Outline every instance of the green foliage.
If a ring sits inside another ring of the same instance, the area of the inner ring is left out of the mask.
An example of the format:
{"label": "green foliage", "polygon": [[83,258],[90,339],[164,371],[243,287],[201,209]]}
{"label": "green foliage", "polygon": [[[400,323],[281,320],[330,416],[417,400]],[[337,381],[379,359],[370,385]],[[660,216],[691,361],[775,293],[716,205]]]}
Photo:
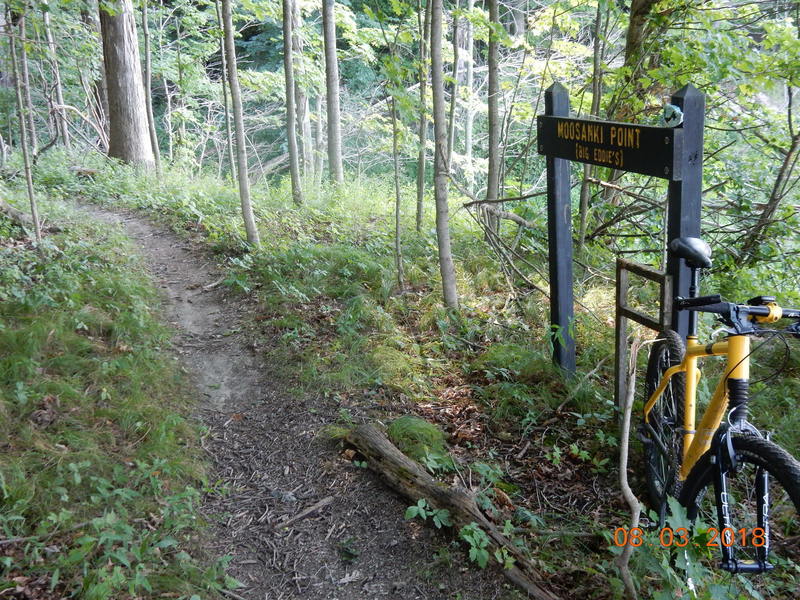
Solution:
{"label": "green foliage", "polygon": [[450,512],[446,509],[435,509],[431,507],[426,499],[419,499],[416,504],[408,507],[403,517],[408,520],[418,517],[425,521],[430,516],[434,525],[438,530],[444,527],[448,527],[452,526],[452,522],[450,518]]}
{"label": "green foliage", "polygon": [[396,419],[390,423],[387,429],[387,434],[389,438],[403,453],[426,466],[432,472],[453,470],[455,466],[454,462],[447,449],[444,435],[436,426],[421,418],[409,415],[405,415]]}
{"label": "green foliage", "polygon": [[[479,568],[484,568],[488,565],[489,553],[487,549],[489,545],[489,539],[486,533],[478,524],[473,522],[462,527],[459,531],[459,537],[469,545],[469,559],[478,564]],[[500,563],[505,565],[505,557],[501,556],[504,560]]]}
{"label": "green foliage", "polygon": [[0,563],[5,574],[48,577],[52,589],[90,599],[180,591],[186,594],[210,592],[235,583],[225,580],[225,562],[209,563],[187,542],[196,536],[200,522],[198,511],[204,468],[194,442],[199,434],[185,418],[188,406],[176,364],[164,351],[169,333],[156,322],[153,305],[156,292],[141,274],[141,267],[128,256],[125,241],[111,228],[94,225],[47,200],[42,207],[65,224],[65,233],[49,240],[44,258],[28,246],[0,246],[0,437],[5,445],[0,460],[0,538],[24,540],[6,547]]}

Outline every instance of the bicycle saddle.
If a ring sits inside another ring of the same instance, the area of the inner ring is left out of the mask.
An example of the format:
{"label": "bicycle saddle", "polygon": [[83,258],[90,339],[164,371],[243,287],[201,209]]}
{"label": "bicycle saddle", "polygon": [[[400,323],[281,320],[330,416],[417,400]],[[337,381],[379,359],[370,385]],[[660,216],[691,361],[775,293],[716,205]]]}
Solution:
{"label": "bicycle saddle", "polygon": [[694,268],[706,268],[711,267],[712,263],[711,257],[712,251],[710,246],[704,241],[699,238],[691,237],[680,237],[672,240],[669,245],[669,249],[675,256],[685,259],[689,267]]}

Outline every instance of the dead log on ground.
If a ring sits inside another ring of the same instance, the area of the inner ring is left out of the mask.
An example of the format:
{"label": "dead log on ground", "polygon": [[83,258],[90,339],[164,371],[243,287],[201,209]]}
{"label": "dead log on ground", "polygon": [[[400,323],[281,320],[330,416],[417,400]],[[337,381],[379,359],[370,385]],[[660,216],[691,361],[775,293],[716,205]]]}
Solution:
{"label": "dead log on ground", "polygon": [[28,228],[34,226],[31,217],[25,213],[20,211],[6,203],[6,202],[0,199],[0,211],[12,220],[16,224],[24,228]]}
{"label": "dead log on ground", "polygon": [[449,486],[434,479],[416,462],[407,457],[374,425],[366,424],[357,427],[346,435],[345,440],[366,457],[369,468],[381,475],[391,487],[414,503],[424,498],[433,509],[445,509],[449,511],[453,524],[457,529],[475,522],[487,535],[491,543],[487,549],[492,556],[496,550],[503,550],[516,561],[512,568],[503,570],[506,577],[533,598],[541,600],[558,600],[557,596],[544,587],[544,579],[520,550],[490,522],[477,506],[473,494],[457,486]]}

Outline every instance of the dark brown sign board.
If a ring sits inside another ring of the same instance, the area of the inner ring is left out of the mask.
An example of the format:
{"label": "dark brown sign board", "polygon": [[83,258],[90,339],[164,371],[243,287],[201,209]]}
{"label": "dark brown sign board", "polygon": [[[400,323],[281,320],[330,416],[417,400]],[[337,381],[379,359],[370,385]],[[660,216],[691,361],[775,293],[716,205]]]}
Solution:
{"label": "dark brown sign board", "polygon": [[677,181],[681,180],[681,161],[683,141],[683,129],[669,128],[605,121],[577,119],[543,115],[538,117],[538,153],[554,157]]}

